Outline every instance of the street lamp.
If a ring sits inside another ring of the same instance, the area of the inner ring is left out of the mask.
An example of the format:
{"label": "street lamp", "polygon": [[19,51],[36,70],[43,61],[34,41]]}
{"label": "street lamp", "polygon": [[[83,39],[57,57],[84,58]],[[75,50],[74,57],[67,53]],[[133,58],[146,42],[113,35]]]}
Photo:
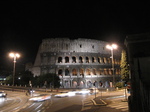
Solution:
{"label": "street lamp", "polygon": [[106,48],[111,50],[111,55],[112,61],[112,65],[113,77],[113,87],[115,87],[115,77],[114,68],[114,64],[113,51],[115,48],[116,50],[118,46],[115,44],[111,44],[113,45],[106,45]]}
{"label": "street lamp", "polygon": [[14,83],[15,73],[15,67],[16,59],[20,57],[20,54],[16,53],[9,53],[9,56],[13,58],[14,60],[13,59],[14,64],[13,69],[13,84],[12,84],[14,87]]}

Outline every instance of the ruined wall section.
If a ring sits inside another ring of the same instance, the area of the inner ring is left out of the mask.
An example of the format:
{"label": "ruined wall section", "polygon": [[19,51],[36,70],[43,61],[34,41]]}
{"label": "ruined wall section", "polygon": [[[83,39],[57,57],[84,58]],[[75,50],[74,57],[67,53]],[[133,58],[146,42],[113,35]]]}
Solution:
{"label": "ruined wall section", "polygon": [[[91,39],[86,39],[80,38],[72,40],[68,38],[47,38],[49,39],[44,39],[39,47],[39,48],[32,71],[36,77],[37,76],[39,75],[43,72],[40,70],[44,69],[45,72],[43,73],[46,73],[46,71],[52,73],[56,71],[55,69],[58,62],[58,57],[63,57],[63,62],[65,62],[65,57],[68,56],[70,60],[70,63],[72,63],[72,56],[74,56],[77,58],[77,62],[79,62],[79,56],[82,56],[84,59],[82,60],[85,60],[86,55],[87,56],[91,59],[93,56],[96,57],[96,61],[97,63],[97,59],[100,55],[100,57],[105,57],[109,58],[111,55],[111,54],[110,50],[106,49],[106,45],[109,43],[103,41]],[[117,55],[122,53],[118,52],[118,53],[119,54],[115,53],[117,57],[118,56],[120,55]],[[63,64],[66,65],[67,63]],[[118,51],[113,51],[116,52]]]}
{"label": "ruined wall section", "polygon": [[42,41],[41,48],[41,52],[85,52],[100,53],[104,54],[108,53],[108,50],[105,50],[105,47],[107,43],[106,42],[92,39],[80,39],[82,38],[71,40],[67,38],[48,38],[50,39],[45,39]]}

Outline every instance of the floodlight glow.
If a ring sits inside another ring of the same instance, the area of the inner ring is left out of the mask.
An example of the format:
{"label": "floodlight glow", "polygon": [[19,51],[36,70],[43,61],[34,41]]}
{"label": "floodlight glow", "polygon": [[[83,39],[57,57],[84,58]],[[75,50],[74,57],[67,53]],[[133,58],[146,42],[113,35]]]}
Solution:
{"label": "floodlight glow", "polygon": [[118,46],[116,44],[112,44],[112,48],[115,49],[117,49]]}
{"label": "floodlight glow", "polygon": [[106,48],[111,49],[113,48],[109,45],[107,45]]}
{"label": "floodlight glow", "polygon": [[106,48],[111,50],[116,49],[119,47],[115,44],[111,44],[113,45],[106,45]]}
{"label": "floodlight glow", "polygon": [[12,57],[18,57],[19,59],[20,55],[21,54],[15,53],[10,53],[9,56]]}
{"label": "floodlight glow", "polygon": [[10,57],[14,57],[14,53],[10,53],[9,55]]}
{"label": "floodlight glow", "polygon": [[19,58],[20,56],[18,53],[14,55],[17,55],[15,56]]}

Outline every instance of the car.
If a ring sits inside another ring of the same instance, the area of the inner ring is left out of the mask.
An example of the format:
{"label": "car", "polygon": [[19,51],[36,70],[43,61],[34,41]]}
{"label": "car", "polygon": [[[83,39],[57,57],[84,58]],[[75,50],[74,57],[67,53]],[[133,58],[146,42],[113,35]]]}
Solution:
{"label": "car", "polygon": [[0,97],[6,97],[7,95],[7,93],[3,91],[0,92]]}
{"label": "car", "polygon": [[77,91],[76,94],[79,95],[77,94],[81,95],[88,94],[90,93],[90,90],[86,89],[82,89],[81,91]]}
{"label": "car", "polygon": [[39,96],[35,96],[30,98],[29,101],[39,101],[37,102],[42,101],[43,101],[47,100],[51,98],[51,94],[40,94]]}
{"label": "car", "polygon": [[75,96],[76,95],[76,91],[69,91],[68,94],[68,96]]}
{"label": "car", "polygon": [[32,89],[27,90],[31,93],[34,93],[36,91]]}
{"label": "car", "polygon": [[32,95],[34,95],[32,94],[36,91],[32,89],[28,89],[28,91],[26,93],[27,96]]}
{"label": "car", "polygon": [[61,92],[55,95],[53,96],[58,97],[68,97],[69,96],[68,92]]}
{"label": "car", "polygon": [[95,94],[99,93],[99,90],[96,88],[90,88],[89,91],[90,89],[90,94],[94,94],[97,93]]}

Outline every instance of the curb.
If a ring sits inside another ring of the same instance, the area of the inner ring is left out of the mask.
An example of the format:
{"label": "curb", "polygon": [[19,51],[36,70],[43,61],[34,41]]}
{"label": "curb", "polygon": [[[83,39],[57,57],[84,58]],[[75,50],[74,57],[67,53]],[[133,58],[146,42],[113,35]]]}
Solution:
{"label": "curb", "polygon": [[108,104],[105,102],[101,99],[100,99],[102,103],[103,104],[98,104],[92,99],[91,99],[94,104],[95,105],[102,106],[106,106]]}

